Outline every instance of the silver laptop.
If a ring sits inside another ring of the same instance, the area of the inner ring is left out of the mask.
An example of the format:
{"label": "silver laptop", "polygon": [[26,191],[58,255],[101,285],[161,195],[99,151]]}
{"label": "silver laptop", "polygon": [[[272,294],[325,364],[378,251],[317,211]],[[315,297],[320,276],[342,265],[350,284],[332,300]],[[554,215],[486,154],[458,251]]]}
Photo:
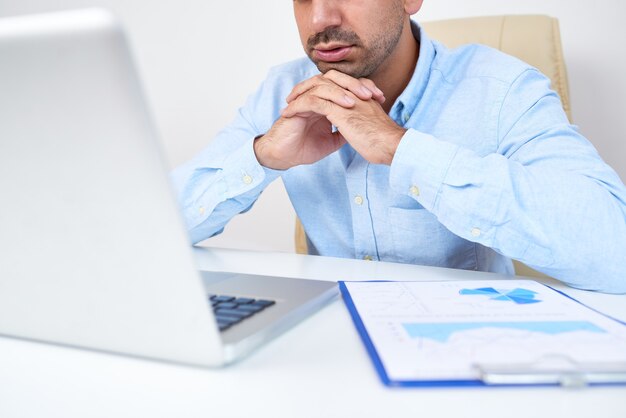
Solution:
{"label": "silver laptop", "polygon": [[329,282],[198,271],[175,199],[122,29],[116,19],[106,11],[96,9],[0,19],[0,335],[16,337],[201,366],[220,366],[236,360],[313,312],[338,295],[335,283]]}

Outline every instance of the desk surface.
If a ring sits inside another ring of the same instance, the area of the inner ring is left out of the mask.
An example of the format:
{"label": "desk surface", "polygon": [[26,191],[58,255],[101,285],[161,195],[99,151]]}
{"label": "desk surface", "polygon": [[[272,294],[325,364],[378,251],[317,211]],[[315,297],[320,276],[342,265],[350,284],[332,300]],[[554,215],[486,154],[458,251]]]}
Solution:
{"label": "desk surface", "polygon": [[[234,366],[218,370],[198,369],[0,337],[0,418],[27,417],[220,417],[269,416],[286,417],[492,417],[626,417],[626,387],[610,387],[579,389],[544,388],[390,389],[382,385],[341,300],[336,301]],[[199,266],[205,269],[331,280],[388,280],[445,279],[449,272],[445,269],[288,254],[197,248],[195,252]],[[626,320],[626,295],[607,295],[571,289],[554,282],[549,283],[582,301],[622,320]],[[468,279],[495,276],[467,271]]]}

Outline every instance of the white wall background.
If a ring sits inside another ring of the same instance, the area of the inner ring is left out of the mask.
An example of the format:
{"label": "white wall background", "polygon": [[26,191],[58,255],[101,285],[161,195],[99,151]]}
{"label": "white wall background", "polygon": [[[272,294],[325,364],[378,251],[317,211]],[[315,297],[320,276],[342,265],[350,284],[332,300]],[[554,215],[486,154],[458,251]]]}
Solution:
{"label": "white wall background", "polygon": [[[117,12],[125,22],[170,164],[174,166],[190,157],[212,138],[215,133],[232,119],[237,109],[263,78],[270,66],[302,56],[290,2],[273,0],[249,0],[227,1],[203,0],[0,0],[0,17],[21,14],[89,6],[104,6]],[[547,14],[559,19],[569,76],[574,121],[598,149],[603,158],[626,180],[626,29],[626,3],[622,0],[536,0],[514,1],[492,0],[425,0],[423,10],[415,16],[418,21],[482,15],[513,14]],[[293,251],[293,225],[295,217],[280,182],[275,182],[264,193],[251,211],[234,219],[222,235],[208,241],[208,245],[237,248]]]}

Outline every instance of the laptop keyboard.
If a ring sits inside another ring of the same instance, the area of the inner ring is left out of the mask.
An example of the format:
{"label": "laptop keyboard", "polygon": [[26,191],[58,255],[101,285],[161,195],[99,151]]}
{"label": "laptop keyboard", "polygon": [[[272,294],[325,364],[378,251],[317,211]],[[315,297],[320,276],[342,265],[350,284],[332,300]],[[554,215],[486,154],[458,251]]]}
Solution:
{"label": "laptop keyboard", "polygon": [[209,295],[209,299],[211,303],[218,325],[220,331],[224,331],[250,317],[275,304],[276,302],[271,300],[247,298],[223,295]]}

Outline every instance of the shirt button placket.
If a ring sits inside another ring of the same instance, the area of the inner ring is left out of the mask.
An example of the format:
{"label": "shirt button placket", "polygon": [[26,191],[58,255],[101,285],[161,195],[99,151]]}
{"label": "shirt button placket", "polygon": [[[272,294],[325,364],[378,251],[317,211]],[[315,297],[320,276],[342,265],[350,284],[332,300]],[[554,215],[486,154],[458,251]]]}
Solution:
{"label": "shirt button placket", "polygon": [[367,195],[368,191],[367,178],[369,167],[369,163],[361,157],[357,155],[348,168],[346,173],[347,177],[346,181],[348,190],[352,215],[352,219],[354,251],[354,256],[358,258],[365,259],[377,260],[377,254],[376,241],[373,233],[372,216]]}

